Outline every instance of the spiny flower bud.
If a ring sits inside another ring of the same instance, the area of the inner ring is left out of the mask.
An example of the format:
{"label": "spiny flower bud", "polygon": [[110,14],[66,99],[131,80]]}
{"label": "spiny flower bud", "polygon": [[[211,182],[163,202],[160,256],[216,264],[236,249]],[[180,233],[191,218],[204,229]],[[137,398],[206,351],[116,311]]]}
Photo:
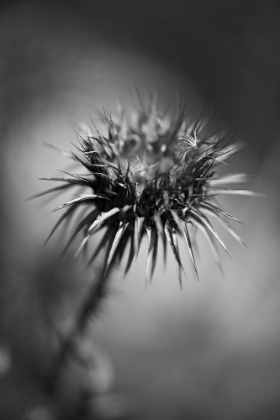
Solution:
{"label": "spiny flower bud", "polygon": [[[68,156],[80,165],[87,174],[66,173],[67,177],[42,179],[62,182],[61,190],[67,190],[73,187],[81,187],[90,192],[84,193],[53,210],[67,209],[55,225],[47,240],[51,237],[60,224],[78,211],[82,204],[87,203],[88,208],[75,227],[66,249],[79,233],[83,231],[83,238],[77,251],[76,256],[87,245],[89,238],[102,228],[106,229],[99,248],[108,248],[105,276],[113,263],[119,263],[123,256],[125,249],[130,248],[125,273],[129,270],[134,258],[138,253],[144,235],[148,238],[147,281],[151,280],[157,259],[158,241],[162,241],[165,260],[168,242],[177,262],[179,280],[181,285],[181,272],[183,268],[179,251],[178,236],[183,237],[195,271],[197,273],[194,251],[189,227],[193,225],[200,229],[208,240],[216,260],[220,267],[219,255],[217,249],[217,243],[228,253],[226,246],[213,227],[209,218],[215,218],[239,243],[244,243],[228,224],[227,219],[239,222],[239,220],[222,210],[217,203],[216,197],[223,194],[255,195],[249,190],[223,188],[224,184],[242,182],[246,180],[245,174],[237,174],[219,178],[215,168],[238,150],[239,145],[230,145],[231,138],[221,130],[209,135],[207,131],[207,119],[203,117],[191,122],[180,109],[172,118],[166,113],[162,113],[153,101],[128,117],[122,108],[118,116],[113,117],[107,112],[101,114],[101,132],[95,126],[94,133],[86,125],[79,134],[79,145],[76,152],[69,152]],[[89,265],[95,260],[98,250],[91,255]],[[53,191],[57,191],[57,187],[37,195],[36,197]]]}

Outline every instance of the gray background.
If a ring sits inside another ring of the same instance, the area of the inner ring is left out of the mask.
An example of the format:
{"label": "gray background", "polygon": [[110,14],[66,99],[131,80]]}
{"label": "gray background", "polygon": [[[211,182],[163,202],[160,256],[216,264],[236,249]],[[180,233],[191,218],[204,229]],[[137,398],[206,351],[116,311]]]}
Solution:
{"label": "gray background", "polygon": [[[83,1],[9,2],[1,9],[0,17],[1,233],[1,275],[2,345],[12,354],[9,368],[2,368],[0,380],[0,409],[6,418],[15,418],[41,394],[38,385],[47,369],[49,353],[47,333],[41,316],[43,307],[65,321],[68,312],[77,302],[89,280],[78,263],[74,270],[71,258],[60,264],[55,261],[62,243],[58,234],[45,249],[42,245],[57,216],[43,216],[53,205],[38,210],[38,203],[23,201],[46,186],[37,178],[54,174],[67,162],[58,154],[42,145],[47,142],[68,146],[75,138],[73,128],[75,123],[88,120],[95,106],[115,109],[119,96],[128,104],[133,103],[133,83],[158,89],[162,101],[174,104],[177,89],[190,108],[194,105],[210,111],[214,121],[224,123],[246,141],[246,147],[230,161],[230,172],[243,171],[256,174],[249,188],[266,193],[266,199],[232,197],[222,200],[225,208],[245,222],[245,227],[237,228],[250,249],[243,249],[224,233],[224,238],[233,256],[233,262],[223,255],[225,275],[221,276],[202,237],[199,267],[201,283],[194,282],[190,268],[183,291],[179,291],[173,259],[169,258],[166,273],[159,263],[152,287],[144,292],[146,248],[141,251],[138,261],[123,283],[121,268],[113,275],[108,299],[93,329],[93,338],[106,349],[115,364],[116,388],[124,397],[132,419],[210,419],[279,419],[280,366],[279,361],[280,340],[279,231],[279,137],[280,85],[279,78],[280,56],[280,14],[276,1],[158,1]],[[64,400],[71,396],[70,384]]]}

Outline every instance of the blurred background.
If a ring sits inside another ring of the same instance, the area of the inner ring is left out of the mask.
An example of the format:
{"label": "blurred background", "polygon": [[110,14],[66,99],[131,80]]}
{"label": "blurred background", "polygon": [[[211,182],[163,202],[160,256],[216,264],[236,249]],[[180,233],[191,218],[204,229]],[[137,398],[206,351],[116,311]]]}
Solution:
{"label": "blurred background", "polygon": [[[181,292],[178,284],[175,264],[170,254],[165,272],[159,263],[152,286],[145,292],[145,269],[147,246],[141,250],[138,261],[123,281],[121,268],[113,273],[107,297],[83,344],[85,353],[98,344],[112,365],[104,379],[104,392],[92,402],[93,418],[166,419],[278,419],[280,414],[280,339],[279,226],[280,94],[280,11],[277,1],[177,0],[131,2],[127,0],[33,1],[9,1],[0,8],[0,63],[1,189],[0,372],[0,417],[4,419],[48,420],[52,418],[43,396],[42,385],[49,368],[53,349],[52,324],[67,329],[72,312],[86,293],[92,274],[84,271],[82,261],[72,261],[71,254],[62,261],[58,257],[64,243],[58,233],[44,249],[43,244],[58,215],[46,215],[55,203],[45,205],[25,199],[51,186],[37,178],[53,176],[68,163],[64,156],[43,145],[47,142],[70,148],[75,140],[74,126],[81,122],[89,123],[97,107],[115,111],[118,99],[129,105],[135,103],[134,86],[158,90],[161,102],[175,106],[177,91],[189,108],[207,109],[215,122],[230,127],[247,146],[229,161],[229,172],[242,171],[255,175],[248,188],[267,194],[265,198],[229,197],[220,200],[225,209],[246,223],[235,228],[249,246],[243,249],[225,233],[221,233],[234,259],[222,255],[225,276],[220,275],[203,238],[199,238],[200,257],[198,264],[201,282],[195,282],[190,268]],[[75,367],[62,381],[60,399],[64,412],[70,413],[78,386]]]}

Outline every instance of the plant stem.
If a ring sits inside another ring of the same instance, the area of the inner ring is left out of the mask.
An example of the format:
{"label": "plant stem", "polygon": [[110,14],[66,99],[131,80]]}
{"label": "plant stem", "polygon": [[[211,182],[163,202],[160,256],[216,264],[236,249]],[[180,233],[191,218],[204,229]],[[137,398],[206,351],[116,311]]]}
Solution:
{"label": "plant stem", "polygon": [[106,285],[109,278],[109,271],[104,278],[104,273],[105,265],[97,280],[91,286],[77,313],[73,328],[66,338],[62,339],[59,350],[55,357],[51,367],[49,376],[47,377],[45,389],[49,395],[54,395],[56,391],[56,387],[59,379],[60,372],[67,360],[67,355],[73,350],[75,342],[79,336],[82,336],[85,332],[90,316],[96,312],[105,294]]}

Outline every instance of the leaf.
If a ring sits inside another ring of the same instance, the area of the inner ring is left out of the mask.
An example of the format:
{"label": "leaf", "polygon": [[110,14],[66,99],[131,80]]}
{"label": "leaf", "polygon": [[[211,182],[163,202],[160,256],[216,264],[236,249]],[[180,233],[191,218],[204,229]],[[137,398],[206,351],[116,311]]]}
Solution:
{"label": "leaf", "polygon": [[192,245],[189,233],[187,226],[187,223],[181,220],[177,212],[173,210],[170,210],[170,211],[184,238],[189,252],[194,269],[198,279],[200,279],[199,278],[196,265],[192,247]]}
{"label": "leaf", "polygon": [[187,209],[191,212],[194,217],[198,219],[201,223],[203,225],[208,229],[220,244],[228,254],[230,257],[231,259],[231,256],[225,245],[213,228],[208,219],[201,213],[197,211],[194,207],[190,206]]}
{"label": "leaf", "polygon": [[[176,234],[173,236],[172,228],[167,220],[166,225],[165,231],[166,233],[167,239],[171,246],[171,248],[176,260],[178,268],[178,274],[180,286],[181,290],[182,288],[182,281],[181,272],[183,268],[180,257],[179,253],[178,244],[176,247],[176,243],[174,241],[174,237]],[[175,241],[177,239],[177,235],[176,237]]]}
{"label": "leaf", "polygon": [[129,223],[121,221],[120,223],[117,231],[114,238],[113,243],[110,250],[108,258],[106,262],[106,266],[104,272],[104,277],[106,277],[107,273],[111,263],[116,251],[119,244],[120,240],[126,229]]}

